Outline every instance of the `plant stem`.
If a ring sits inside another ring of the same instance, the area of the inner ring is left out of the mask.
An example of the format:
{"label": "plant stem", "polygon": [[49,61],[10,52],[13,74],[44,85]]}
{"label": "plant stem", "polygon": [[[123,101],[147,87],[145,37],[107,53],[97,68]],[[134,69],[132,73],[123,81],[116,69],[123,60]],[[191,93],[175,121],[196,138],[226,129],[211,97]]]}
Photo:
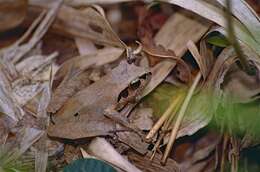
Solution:
{"label": "plant stem", "polygon": [[161,161],[161,164],[165,165],[165,164],[170,153],[174,143],[180,126],[187,108],[190,101],[194,92],[196,87],[198,84],[200,80],[202,75],[200,71],[196,76],[194,81],[188,92],[187,96],[186,96],[184,101],[178,114],[176,121],[176,123],[173,128],[171,133],[169,141],[166,148],[165,152]]}
{"label": "plant stem", "polygon": [[250,67],[250,66],[241,48],[239,43],[238,42],[236,38],[235,33],[232,16],[232,6],[231,1],[233,0],[226,0],[226,4],[227,10],[226,14],[227,22],[227,26],[228,38],[230,42],[230,43],[233,47],[240,61],[242,69],[243,70],[249,75],[255,75],[254,68]]}
{"label": "plant stem", "polygon": [[147,142],[150,142],[151,140],[161,127],[166,120],[168,119],[170,114],[174,115],[176,114],[172,114],[172,112],[177,105],[180,100],[182,95],[179,94],[176,98],[175,95],[172,99],[172,103],[170,105],[164,113],[152,128],[145,138]]}

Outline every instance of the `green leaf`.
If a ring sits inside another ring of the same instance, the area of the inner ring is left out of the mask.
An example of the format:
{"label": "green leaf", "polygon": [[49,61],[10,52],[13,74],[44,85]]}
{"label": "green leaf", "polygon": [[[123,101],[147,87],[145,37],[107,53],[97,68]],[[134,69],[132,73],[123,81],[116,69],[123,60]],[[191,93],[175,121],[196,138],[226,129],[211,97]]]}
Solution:
{"label": "green leaf", "polygon": [[166,83],[162,83],[151,93],[144,99],[144,103],[147,103],[149,107],[151,107],[153,110],[153,115],[157,116],[155,117],[160,117],[165,111],[167,109],[171,102],[173,97],[177,97],[178,94],[183,94],[185,93],[183,88],[174,86],[174,85]]}
{"label": "green leaf", "polygon": [[70,164],[65,167],[63,171],[66,172],[116,172],[116,170],[112,167],[104,162],[96,159],[79,159],[75,161],[74,161]]}
{"label": "green leaf", "polygon": [[226,46],[230,45],[228,41],[225,37],[215,36],[211,36],[213,37],[209,37],[207,40],[207,42],[213,45],[220,47],[228,47]]}

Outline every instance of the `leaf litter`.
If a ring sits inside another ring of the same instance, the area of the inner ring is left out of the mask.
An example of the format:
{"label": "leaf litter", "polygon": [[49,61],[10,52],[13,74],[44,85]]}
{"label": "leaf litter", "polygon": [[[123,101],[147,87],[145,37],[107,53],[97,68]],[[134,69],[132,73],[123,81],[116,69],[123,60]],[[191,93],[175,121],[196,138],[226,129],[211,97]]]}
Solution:
{"label": "leaf litter", "polygon": [[[255,72],[250,76],[242,69],[243,64],[233,47],[228,44],[217,46],[223,37],[229,42],[228,28],[226,24],[225,1],[179,1],[171,0],[148,4],[138,2],[117,4],[124,1],[61,1],[47,1],[29,0],[13,5],[0,3],[0,7],[11,8],[3,17],[6,24],[1,31],[5,34],[12,28],[25,30],[24,35],[0,49],[0,118],[1,128],[0,169],[6,170],[11,169],[33,171],[55,171],[79,158],[94,159],[91,163],[98,164],[96,160],[109,164],[118,171],[223,171],[230,166],[230,171],[235,172],[241,169],[249,171],[251,167],[242,164],[249,161],[244,154],[244,150],[257,148],[259,144],[259,131],[257,127],[257,120],[260,114],[258,105],[260,90],[259,32],[256,28],[260,25],[258,14],[243,0],[233,3],[232,14],[235,35],[248,62]],[[51,46],[47,40],[42,39],[51,33],[55,41],[56,35],[62,36],[64,44],[69,40],[78,51],[66,60],[62,46],[47,55],[42,45]],[[128,33],[134,40],[125,40],[119,33]],[[121,23],[132,25],[129,29],[120,26]],[[19,16],[14,9],[22,9]],[[75,164],[66,168],[79,168]],[[0,8],[0,13],[7,9]],[[132,10],[133,14],[125,12]]]}

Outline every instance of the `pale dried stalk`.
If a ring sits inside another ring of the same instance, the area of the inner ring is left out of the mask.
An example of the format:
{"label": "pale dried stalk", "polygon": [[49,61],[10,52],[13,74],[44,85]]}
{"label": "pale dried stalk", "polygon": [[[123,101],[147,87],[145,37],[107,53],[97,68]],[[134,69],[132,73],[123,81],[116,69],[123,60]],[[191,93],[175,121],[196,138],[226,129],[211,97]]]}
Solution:
{"label": "pale dried stalk", "polygon": [[34,21],[22,36],[22,37],[17,40],[12,46],[18,46],[27,39],[32,32],[37,26],[44,17],[46,13],[46,10],[45,10],[40,13],[40,14]]}
{"label": "pale dried stalk", "polygon": [[231,136],[230,139],[232,147],[232,150],[229,152],[230,156],[229,154],[231,161],[231,172],[238,172],[238,168],[239,154],[239,146],[238,146],[239,144],[237,139],[233,136]]}
{"label": "pale dried stalk", "polygon": [[225,132],[224,137],[222,148],[221,161],[220,168],[220,172],[224,172],[225,168],[225,158],[228,141],[228,136]]}
{"label": "pale dried stalk", "polygon": [[157,140],[155,145],[154,146],[152,150],[152,154],[150,158],[151,162],[153,160],[156,154],[156,153],[159,149],[160,144],[165,135],[165,133],[161,133],[158,140]]}
{"label": "pale dried stalk", "polygon": [[[17,52],[17,54],[13,57],[12,57],[8,60],[13,60],[11,61],[15,64],[16,63],[29,51],[40,41],[49,28],[50,26],[53,22],[60,7],[63,1],[64,0],[58,0],[51,10],[47,13],[45,17],[36,30],[33,34],[31,39],[30,40],[27,44],[21,46],[21,51]],[[41,17],[42,13],[40,16]]]}
{"label": "pale dried stalk", "polygon": [[151,157],[151,161],[154,158],[155,154],[159,147],[162,140],[166,135],[170,130],[171,132],[171,125],[176,113],[177,113],[182,102],[183,102],[184,96],[181,96],[177,98],[181,98],[177,101],[177,104],[173,110],[173,112],[172,112],[170,117],[165,121],[161,129],[161,133],[159,138],[156,143],[153,149],[154,152],[153,153]]}
{"label": "pale dried stalk", "polygon": [[165,165],[167,159],[174,143],[180,126],[189,103],[195,90],[195,89],[199,82],[202,76],[203,75],[199,72],[196,76],[194,81],[191,87],[188,92],[187,96],[186,96],[182,106],[179,112],[177,117],[176,122],[172,130],[169,141],[166,148],[165,152],[161,161],[162,164]]}
{"label": "pale dried stalk", "polygon": [[172,112],[177,105],[181,98],[181,95],[176,96],[178,97],[173,97],[171,102],[173,102],[170,105],[160,118],[152,128],[147,135],[145,139],[149,142],[154,136],[158,131],[166,120],[168,119],[170,114],[172,114]]}

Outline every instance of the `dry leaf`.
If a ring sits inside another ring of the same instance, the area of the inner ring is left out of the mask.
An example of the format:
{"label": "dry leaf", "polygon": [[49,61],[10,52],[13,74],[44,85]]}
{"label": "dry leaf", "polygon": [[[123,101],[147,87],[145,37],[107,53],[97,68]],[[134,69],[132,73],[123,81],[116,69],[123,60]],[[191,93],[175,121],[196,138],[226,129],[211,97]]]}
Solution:
{"label": "dry leaf", "polygon": [[[106,48],[99,50],[92,54],[76,57],[69,60],[62,64],[62,65],[55,75],[54,80],[53,92],[52,97],[50,103],[48,107],[48,111],[53,113],[57,111],[63,104],[67,99],[71,97],[76,93],[84,88],[90,84],[88,73],[87,69],[101,66],[107,63],[113,62],[119,58],[123,51],[122,49],[116,48]],[[58,86],[56,83],[57,81],[60,82]]]}
{"label": "dry leaf", "polygon": [[24,114],[24,112],[18,104],[12,93],[11,83],[8,80],[3,70],[1,70],[3,68],[0,68],[0,107],[2,113],[6,114],[14,120],[14,121],[18,122],[19,118],[20,120]]}
{"label": "dry leaf", "polygon": [[[46,15],[44,19],[43,20],[44,15],[43,11],[40,15],[34,22],[23,36],[13,44],[9,47],[5,49],[0,52],[3,59],[7,61],[11,61],[14,63],[16,63],[22,59],[22,57],[32,49],[37,44],[47,31],[49,27],[52,23],[61,4],[61,0],[58,0],[49,11]],[[32,34],[32,36],[27,43],[22,44],[28,37]],[[39,23],[41,24],[37,27],[37,29],[32,33],[32,32]],[[40,23],[41,19],[43,21]]]}
{"label": "dry leaf", "polygon": [[153,124],[152,115],[153,117],[153,110],[150,108],[138,108],[136,109],[131,113],[130,118],[130,122],[134,124],[136,126],[142,130],[150,130]]}
{"label": "dry leaf", "polygon": [[[113,46],[124,48],[126,47],[125,45],[114,32],[103,14],[94,8],[93,7],[89,7],[81,11],[65,5],[62,5],[57,15],[56,21],[52,27],[59,32],[63,33],[67,33],[71,35],[75,38],[76,37],[80,37],[89,39],[97,43]],[[40,6],[48,9],[48,5],[43,1],[39,1],[30,1],[30,5]],[[96,8],[102,9],[100,6]]]}
{"label": "dry leaf", "polygon": [[[189,10],[214,22],[225,28],[227,27],[226,24],[225,13],[223,9],[220,4],[219,4],[215,1],[192,0],[191,0],[163,0],[165,3],[165,1],[175,5],[177,5],[188,10]],[[251,48],[258,54],[260,54],[259,46],[259,42],[257,42],[255,38],[250,34],[248,34],[247,28],[248,26],[243,25],[237,18],[233,17],[232,20],[234,24],[235,32],[236,37]],[[251,8],[244,8],[244,9],[243,13],[252,13],[252,12],[248,10],[251,10]],[[246,2],[242,1],[238,4],[236,5],[241,7],[241,3],[245,3]],[[244,14],[239,14],[241,15],[237,17],[240,18],[242,17],[240,16]],[[252,17],[252,15],[249,16]],[[220,0],[218,1],[221,2]],[[236,16],[236,11],[235,14]]]}
{"label": "dry leaf", "polygon": [[86,39],[77,37],[76,36],[75,41],[76,44],[80,55],[86,55],[90,54],[95,53],[95,52],[97,49],[91,40],[84,38]]}
{"label": "dry leaf", "polygon": [[[175,52],[176,56],[182,57],[181,56],[185,53],[187,49],[186,45],[189,40],[196,42],[206,33],[209,28],[211,24],[210,22],[196,15],[187,12],[182,10],[175,13],[170,17],[159,31],[155,37],[155,43],[163,46],[167,49],[169,49]],[[173,36],[168,36],[171,35]]]}

